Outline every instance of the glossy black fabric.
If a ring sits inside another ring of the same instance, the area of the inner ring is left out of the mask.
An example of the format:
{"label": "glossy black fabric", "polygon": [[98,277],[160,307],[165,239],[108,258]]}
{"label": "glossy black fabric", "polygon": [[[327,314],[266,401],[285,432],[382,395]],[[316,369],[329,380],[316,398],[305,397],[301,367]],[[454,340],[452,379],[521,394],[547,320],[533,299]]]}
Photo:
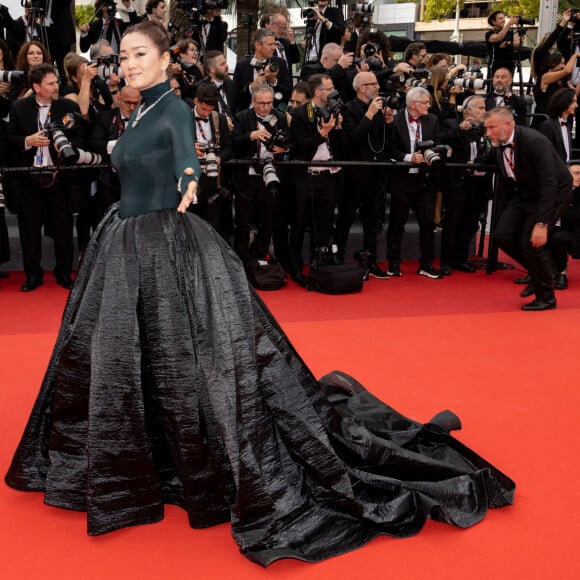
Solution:
{"label": "glossy black fabric", "polygon": [[93,235],[66,308],[60,334],[36,403],[6,479],[12,488],[44,491],[46,504],[88,512],[88,534],[100,534],[126,526],[160,521],[165,503],[177,504],[187,511],[191,526],[202,527],[230,520],[234,537],[244,555],[263,566],[285,556],[314,562],[361,546],[377,535],[409,536],[419,531],[428,517],[463,527],[477,523],[489,508],[512,503],[514,483],[447,434],[456,419],[449,413],[424,426],[405,418],[373,397],[351,378],[336,372],[317,382],[255,293],[249,288],[239,260],[219,235],[197,216],[164,209],[121,220],[114,206]]}

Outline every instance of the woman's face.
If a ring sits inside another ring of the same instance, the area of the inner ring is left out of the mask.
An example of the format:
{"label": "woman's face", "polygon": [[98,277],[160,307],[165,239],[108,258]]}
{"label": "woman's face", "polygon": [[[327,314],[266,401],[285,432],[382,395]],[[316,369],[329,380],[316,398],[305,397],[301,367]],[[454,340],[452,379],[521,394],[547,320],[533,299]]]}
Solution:
{"label": "woman's face", "polygon": [[30,67],[43,63],[43,53],[40,47],[33,44],[29,46],[27,53],[27,62]]}
{"label": "woman's face", "polygon": [[138,90],[143,90],[151,87],[163,82],[167,79],[166,70],[169,63],[169,52],[161,54],[158,48],[149,37],[142,33],[138,32],[134,32],[124,36],[121,41],[120,56],[121,65],[124,76],[130,86]]}
{"label": "woman's face", "polygon": [[188,47],[186,52],[181,54],[181,59],[185,62],[189,64],[196,64],[199,56],[199,52],[196,46],[191,42]]}

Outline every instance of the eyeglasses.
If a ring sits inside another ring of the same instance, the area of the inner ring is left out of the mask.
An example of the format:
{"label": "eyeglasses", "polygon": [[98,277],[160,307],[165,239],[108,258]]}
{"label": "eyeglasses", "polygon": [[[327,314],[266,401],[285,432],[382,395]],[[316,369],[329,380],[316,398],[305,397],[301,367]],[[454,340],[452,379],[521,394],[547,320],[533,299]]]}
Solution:
{"label": "eyeglasses", "polygon": [[376,80],[375,82],[365,83],[362,84],[362,86],[379,86],[379,84]]}
{"label": "eyeglasses", "polygon": [[254,105],[261,106],[271,106],[273,105],[273,101],[263,102],[258,102],[256,101],[255,100]]}
{"label": "eyeglasses", "polygon": [[429,100],[425,101],[415,101],[413,102],[425,105],[430,105],[431,103],[431,101]]}

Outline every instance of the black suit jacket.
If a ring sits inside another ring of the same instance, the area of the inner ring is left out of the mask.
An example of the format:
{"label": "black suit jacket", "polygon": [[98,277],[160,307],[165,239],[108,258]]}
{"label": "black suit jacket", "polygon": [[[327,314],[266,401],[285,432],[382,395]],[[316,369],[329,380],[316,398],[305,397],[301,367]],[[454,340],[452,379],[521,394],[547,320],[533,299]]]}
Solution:
{"label": "black suit jacket", "polygon": [[535,130],[525,127],[516,126],[514,140],[514,167],[515,181],[507,176],[503,159],[504,151],[497,147],[493,157],[498,169],[496,176],[500,201],[502,205],[515,205],[534,215],[537,223],[553,224],[561,215],[565,208],[569,206],[572,198],[572,178],[568,169],[546,137]]}
{"label": "black suit jacket", "polygon": [[[218,113],[218,120],[219,140],[220,150],[218,155],[223,163],[233,158],[233,144],[228,125],[226,116]],[[214,124],[212,116],[209,117],[211,134],[211,141],[217,144],[217,142]],[[198,126],[196,122],[194,122],[194,132],[197,141]]]}
{"label": "black suit jacket", "polygon": [[291,65],[300,62],[300,53],[298,47],[295,43],[291,45],[287,38],[282,37],[280,38],[276,38],[276,41],[282,45],[282,50],[285,56],[284,57],[285,60],[289,69],[291,69]]}
{"label": "black suit jacket", "polygon": [[72,0],[53,0],[51,13],[52,23],[47,29],[50,50],[53,57],[55,56],[53,52],[57,54],[65,53],[71,50],[71,46],[76,42],[76,36],[75,27],[72,16],[71,6]]}
{"label": "black suit jacket", "polygon": [[[524,98],[514,94],[511,95],[511,96],[505,99],[507,105],[513,112],[516,124],[523,126],[527,126],[528,124],[526,116],[527,112],[527,106]],[[496,102],[495,97],[497,96],[493,93],[486,96],[485,104],[488,111],[496,107]]]}
{"label": "black suit jacket", "polygon": [[[20,48],[26,41],[26,24],[22,16],[16,20],[14,20],[12,28],[8,35],[8,43],[15,58],[17,55]],[[41,30],[39,25],[35,23],[34,25],[33,38],[39,40],[41,37]]]}
{"label": "black suit jacket", "polygon": [[223,21],[220,16],[215,16],[210,23],[207,39],[204,45],[202,41],[201,34],[201,25],[199,30],[195,30],[191,37],[197,42],[200,47],[202,54],[215,50],[222,52],[224,51],[224,45],[227,38],[228,28],[227,22]]}
{"label": "black suit jacket", "polygon": [[339,8],[329,7],[324,12],[324,17],[332,22],[332,26],[330,30],[323,24],[321,26],[319,52],[318,56],[320,59],[320,52],[325,45],[332,42],[339,44],[346,28],[343,13]]}
{"label": "black suit jacket", "polygon": [[[81,51],[84,52],[90,50],[91,45],[95,44],[101,37],[103,30],[103,18],[99,18],[91,23],[87,35],[81,36],[79,42]],[[115,18],[107,30],[106,38],[110,43],[113,36],[117,36],[117,42],[120,46],[121,37],[126,29],[131,25],[137,23],[138,19],[136,11],[130,11],[128,14],[130,19],[130,23],[125,23],[123,20]]]}
{"label": "black suit jacket", "polygon": [[[234,81],[227,77],[223,82],[223,87],[226,97],[227,105],[220,99],[220,104],[219,108],[221,113],[224,113],[233,120],[234,116],[240,109],[238,99],[238,90]],[[206,76],[199,81],[195,86],[195,94],[197,91],[197,87],[204,83],[207,84],[212,82],[210,78]]]}
{"label": "black suit jacket", "polygon": [[[257,118],[254,109],[248,109],[240,112],[234,117],[234,128],[232,134],[232,140],[236,158],[243,159],[252,159],[258,152],[258,142],[250,140],[250,133],[258,129],[258,124]],[[288,127],[285,115],[272,108],[271,112],[278,120],[277,127],[287,131]]]}
{"label": "black suit jacket", "polygon": [[[238,102],[241,110],[249,108],[251,101],[250,85],[254,80],[254,69],[250,64],[251,58],[238,61],[234,74],[234,81],[236,85],[238,93]],[[286,62],[280,58],[275,56],[270,59],[270,62],[275,62],[279,67],[276,86],[273,88],[276,93],[281,93],[282,99],[275,99],[275,107],[281,102],[287,102],[290,97],[292,90],[292,80]]]}
{"label": "black suit jacket", "polygon": [[[566,151],[561,129],[560,120],[559,118],[549,118],[540,125],[539,130],[551,142],[560,158],[565,162],[567,161]],[[572,137],[570,125],[566,124],[565,128],[568,135],[568,142],[571,155],[572,153]]]}

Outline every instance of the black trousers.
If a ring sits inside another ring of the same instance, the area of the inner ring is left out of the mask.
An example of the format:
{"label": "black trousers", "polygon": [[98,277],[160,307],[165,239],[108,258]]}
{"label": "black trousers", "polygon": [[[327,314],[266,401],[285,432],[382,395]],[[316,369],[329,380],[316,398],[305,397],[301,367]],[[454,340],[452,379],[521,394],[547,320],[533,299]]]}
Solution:
{"label": "black trousers", "polygon": [[417,180],[406,180],[393,184],[391,191],[391,198],[389,220],[387,231],[387,258],[390,264],[400,264],[402,241],[410,210],[412,209],[416,216],[418,222],[420,234],[420,255],[419,262],[421,267],[431,267],[434,258],[435,250],[434,217],[436,202],[436,190],[431,184],[422,184]]}
{"label": "black trousers", "polygon": [[189,207],[191,211],[209,223],[215,229],[225,237],[222,228],[222,222],[221,215],[223,206],[224,198],[217,193],[218,189],[217,178],[208,178],[206,174],[202,173],[199,180],[198,203]]}
{"label": "black trousers", "polygon": [[334,242],[338,247],[339,254],[344,255],[350,230],[355,219],[357,211],[360,207],[360,216],[363,227],[363,249],[371,252],[376,261],[377,243],[377,238],[382,229],[383,215],[385,204],[385,192],[384,188],[385,172],[369,169],[364,175],[359,172],[350,171],[346,174],[345,185],[338,199],[338,215]]}
{"label": "black trousers", "polygon": [[304,239],[307,228],[310,228],[310,249],[312,255],[316,248],[329,247],[334,223],[334,215],[339,187],[339,173],[332,173],[328,171],[323,171],[318,174],[313,174],[305,172],[298,176],[295,200],[295,211],[291,227],[290,242],[290,258],[292,268],[298,271],[302,270],[302,254]]}
{"label": "black trousers", "polygon": [[42,249],[43,205],[46,202],[51,221],[54,244],[55,259],[54,274],[56,278],[65,278],[71,275],[73,259],[73,215],[69,208],[68,198],[65,187],[58,182],[49,188],[42,188],[36,178],[26,178],[21,181],[21,191],[18,218],[19,231],[25,272],[27,279],[39,281],[43,280],[43,270],[41,265]]}
{"label": "black trousers", "polygon": [[556,226],[550,234],[548,242],[548,246],[552,255],[556,269],[556,273],[560,273],[567,269],[568,255],[575,241],[574,233],[559,226]]}
{"label": "black trousers", "polygon": [[531,233],[537,221],[535,214],[531,213],[516,205],[504,208],[501,213],[494,234],[498,245],[505,253],[523,266],[530,274],[536,297],[544,299],[550,299],[554,297],[554,285],[551,267],[550,252],[547,245],[535,249],[530,242]]}

